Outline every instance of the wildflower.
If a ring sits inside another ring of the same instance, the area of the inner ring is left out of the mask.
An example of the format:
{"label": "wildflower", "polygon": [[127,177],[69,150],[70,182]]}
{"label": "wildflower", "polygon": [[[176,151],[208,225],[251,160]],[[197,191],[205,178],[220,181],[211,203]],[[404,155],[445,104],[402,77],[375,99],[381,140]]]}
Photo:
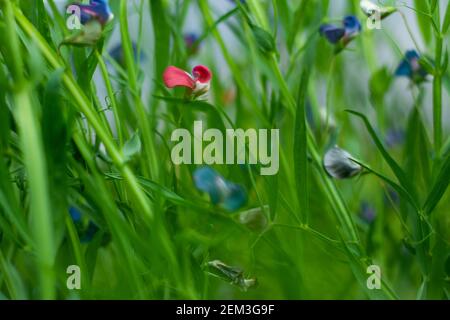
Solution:
{"label": "wildflower", "polygon": [[245,291],[250,288],[256,286],[257,282],[256,279],[252,278],[249,279],[245,278],[243,271],[239,268],[227,265],[221,261],[217,260],[207,262],[208,272],[211,275],[217,277],[221,279],[239,287]]}
{"label": "wildflower", "polygon": [[394,74],[399,77],[404,76],[409,78],[415,83],[420,83],[426,80],[428,74],[426,70],[421,66],[420,61],[420,55],[414,50],[410,50],[406,52],[404,59],[403,59]]}
{"label": "wildflower", "polygon": [[74,207],[70,207],[69,209],[69,213],[72,219],[75,223],[77,223],[81,222],[82,217],[81,213],[78,209]]}
{"label": "wildflower", "polygon": [[75,207],[71,206],[69,209],[69,213],[76,228],[81,243],[87,243],[91,241],[97,233],[99,231],[99,227],[91,220],[83,219],[83,214]]}
{"label": "wildflower", "polygon": [[400,197],[399,195],[393,188],[389,187],[388,186],[387,193],[384,194],[384,202],[386,206],[398,206],[400,203]]}
{"label": "wildflower", "polygon": [[90,3],[87,5],[77,4],[80,9],[80,22],[84,25],[89,22],[93,20],[97,20],[103,26],[112,20],[114,16],[110,8],[107,0],[90,0]]}
{"label": "wildflower", "polygon": [[60,47],[64,45],[85,46],[94,46],[100,39],[105,25],[112,20],[114,16],[108,4],[108,0],[91,0],[89,5],[77,4],[76,5],[80,10],[80,21],[83,26],[83,28],[74,34],[67,37],[63,40],[59,46]]}
{"label": "wildflower", "polygon": [[[239,213],[239,222],[246,227],[251,230],[257,232],[263,231],[267,226],[268,221],[266,216],[263,211],[261,207],[256,208],[252,209]],[[268,206],[265,206],[265,209],[268,209]]]}
{"label": "wildflower", "polygon": [[339,27],[329,24],[325,24],[321,25],[319,30],[320,34],[326,38],[330,43],[336,45],[336,53],[338,53],[342,50],[361,32],[362,28],[360,23],[357,17],[349,15],[345,17],[343,21],[343,27]]}
{"label": "wildflower", "polygon": [[194,98],[202,97],[207,94],[210,88],[210,82],[212,77],[212,73],[207,67],[202,65],[199,65],[193,68],[192,75],[176,67],[172,66],[167,67],[163,74],[163,78],[165,85],[169,88],[180,87],[184,87],[188,89],[188,94]]}
{"label": "wildflower", "polygon": [[98,226],[91,220],[90,220],[87,227],[83,233],[80,237],[80,242],[83,243],[87,243],[91,241],[93,241],[92,240],[99,230]]}
{"label": "wildflower", "polygon": [[185,45],[187,49],[189,55],[194,55],[197,53],[198,53],[199,48],[199,44],[198,42],[199,38],[197,34],[193,33],[188,33],[184,35],[184,39]]}
{"label": "wildflower", "polygon": [[327,151],[325,155],[323,163],[326,170],[329,175],[334,178],[339,179],[344,179],[351,178],[361,172],[362,168],[361,166],[352,160],[352,156],[346,151],[336,146]]}
{"label": "wildflower", "polygon": [[363,0],[360,2],[360,6],[364,14],[369,17],[374,17],[372,16],[376,15],[382,19],[386,18],[387,17],[398,10],[394,7],[390,6],[379,6],[368,0]]}
{"label": "wildflower", "polygon": [[361,205],[359,215],[360,217],[365,223],[370,224],[374,221],[376,217],[376,213],[375,208],[368,203],[368,202],[365,201],[361,203]]}
{"label": "wildflower", "polygon": [[400,145],[404,142],[405,138],[405,134],[404,130],[400,129],[390,128],[387,132],[385,140],[387,146],[391,148]]}
{"label": "wildflower", "polygon": [[208,193],[213,204],[218,205],[231,212],[237,210],[245,205],[247,199],[245,190],[239,185],[226,180],[218,173],[214,170],[208,167],[202,167],[195,170],[193,176],[196,187],[201,191]]}

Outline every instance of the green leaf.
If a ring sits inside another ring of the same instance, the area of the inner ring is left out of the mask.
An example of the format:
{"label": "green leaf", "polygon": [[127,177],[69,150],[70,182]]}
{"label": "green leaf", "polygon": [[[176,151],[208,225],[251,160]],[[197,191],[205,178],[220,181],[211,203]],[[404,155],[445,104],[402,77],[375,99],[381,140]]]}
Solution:
{"label": "green leaf", "polygon": [[156,73],[155,77],[159,77],[163,74],[164,70],[168,65],[170,60],[170,50],[171,32],[166,1],[160,0],[153,0],[149,1],[154,33],[155,43],[157,46],[157,50],[155,50],[155,73]]}
{"label": "green leaf", "polygon": [[294,165],[297,188],[297,196],[299,203],[300,213],[302,218],[302,222],[307,223],[308,203],[309,186],[308,183],[308,160],[307,135],[306,110],[306,97],[308,88],[309,76],[309,71],[305,70],[302,76],[297,103],[297,108],[295,124],[294,145]]}
{"label": "green leaf", "polygon": [[347,243],[343,240],[342,235],[340,235],[343,246],[349,258],[349,264],[355,276],[361,287],[370,299],[375,300],[392,300],[397,299],[397,297],[385,280],[384,277],[381,277],[381,290],[372,290],[368,289],[367,285],[367,281],[368,275],[366,271],[369,264],[365,261],[359,258],[354,249],[351,245]]}
{"label": "green leaf", "polygon": [[415,196],[416,192],[410,181],[402,169],[386,150],[366,116],[356,111],[346,110],[348,112],[362,119],[365,125],[375,144],[385,160],[393,171],[399,182],[405,190],[407,190],[409,194]]}
{"label": "green leaf", "polygon": [[423,210],[426,215],[430,214],[438,204],[444,195],[449,185],[450,181],[450,153],[445,160],[439,172],[435,182],[432,188],[430,193],[427,198],[423,207]]}
{"label": "green leaf", "polygon": [[142,146],[140,138],[139,133],[137,130],[128,141],[124,144],[122,152],[124,157],[125,161],[130,161],[133,157],[137,155],[141,152]]}
{"label": "green leaf", "polygon": [[60,43],[59,47],[66,45],[79,46],[77,47],[95,46],[97,42],[101,39],[102,35],[102,25],[97,20],[93,20],[85,25],[84,25],[82,29],[70,36],[66,38]]}
{"label": "green leaf", "polygon": [[427,135],[426,129],[422,120],[418,109],[414,108],[411,113],[406,133],[406,142],[404,148],[405,171],[410,180],[414,181],[417,190],[428,190],[431,183],[432,172],[431,171],[431,144]]}
{"label": "green leaf", "polygon": [[[431,39],[431,31],[429,17],[423,14],[418,13],[417,15],[416,15],[420,31],[421,31],[423,39],[424,39],[425,43],[430,43]],[[429,6],[428,1],[420,0],[414,0],[414,4],[416,9],[421,12],[429,13],[431,11]]]}
{"label": "green leaf", "polygon": [[212,25],[206,30],[204,32],[198,39],[196,42],[199,43],[201,42],[209,36],[212,32],[214,30],[223,22],[225,22],[228,20],[237,13],[239,12],[239,8],[237,7],[236,7],[223,15],[216,20],[213,25]]}
{"label": "green leaf", "polygon": [[[142,187],[144,189],[150,192],[154,196],[156,195],[162,197],[170,202],[174,204],[179,205],[190,208],[205,210],[205,208],[191,201],[187,200],[179,195],[173,191],[155,182],[143,177],[138,177],[138,182]],[[107,173],[106,176],[113,179],[118,180],[122,180],[122,177],[118,174]]]}
{"label": "green leaf", "polygon": [[428,57],[424,56],[422,56],[419,61],[420,64],[427,72],[428,73],[432,75],[435,73],[435,67],[432,61]]}
{"label": "green leaf", "polygon": [[255,25],[251,25],[251,28],[257,44],[260,51],[264,54],[269,54],[277,51],[275,41],[272,35],[268,32],[260,27],[259,27]]}
{"label": "green leaf", "polygon": [[445,36],[447,33],[449,29],[450,25],[450,2],[447,6],[444,20],[442,28],[442,34]]}
{"label": "green leaf", "polygon": [[392,82],[392,74],[387,67],[382,67],[375,72],[370,79],[369,84],[370,94],[372,100],[376,106],[381,106],[383,102],[385,96],[389,89]]}
{"label": "green leaf", "polygon": [[374,174],[381,179],[391,186],[400,196],[401,197],[407,201],[413,206],[417,208],[415,201],[411,195],[404,188],[393,181],[384,175],[371,168],[368,164],[366,164],[359,160],[352,158],[351,160],[357,163],[363,167],[365,169],[371,173]]}

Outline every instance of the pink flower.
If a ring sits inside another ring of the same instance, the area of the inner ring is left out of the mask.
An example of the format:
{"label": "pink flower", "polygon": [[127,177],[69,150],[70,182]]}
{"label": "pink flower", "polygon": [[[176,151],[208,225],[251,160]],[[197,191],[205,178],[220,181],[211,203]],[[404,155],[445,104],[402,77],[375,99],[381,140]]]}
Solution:
{"label": "pink flower", "polygon": [[183,87],[187,88],[194,97],[199,97],[205,95],[209,91],[210,85],[210,81],[212,77],[212,73],[207,67],[202,65],[199,65],[193,68],[192,74],[173,66],[167,67],[163,74],[163,79],[166,87],[170,88],[179,87]]}

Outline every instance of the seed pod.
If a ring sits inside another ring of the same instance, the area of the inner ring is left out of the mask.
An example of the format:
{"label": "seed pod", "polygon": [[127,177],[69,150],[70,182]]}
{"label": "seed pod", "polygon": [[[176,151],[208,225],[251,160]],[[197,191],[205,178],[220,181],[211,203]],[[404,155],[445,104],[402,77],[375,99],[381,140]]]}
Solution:
{"label": "seed pod", "polygon": [[361,172],[362,168],[359,164],[351,160],[352,156],[346,151],[336,146],[326,152],[323,162],[325,169],[330,176],[336,179],[346,179],[351,178]]}

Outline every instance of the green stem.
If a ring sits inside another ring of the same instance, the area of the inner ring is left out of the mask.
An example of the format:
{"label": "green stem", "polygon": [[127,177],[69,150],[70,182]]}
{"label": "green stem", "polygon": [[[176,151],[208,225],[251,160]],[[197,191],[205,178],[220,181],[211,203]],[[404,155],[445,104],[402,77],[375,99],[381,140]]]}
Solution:
{"label": "green stem", "polygon": [[433,82],[433,114],[434,136],[434,140],[436,156],[439,156],[442,144],[442,65],[441,67],[443,40],[442,35],[437,35],[435,53],[435,57],[436,69]]}
{"label": "green stem", "polygon": [[53,266],[55,253],[54,242],[54,229],[47,177],[47,167],[42,142],[41,130],[38,118],[31,103],[30,88],[26,85],[18,36],[15,32],[16,28],[13,7],[10,1],[1,2],[6,25],[7,33],[6,37],[7,43],[3,44],[9,49],[12,66],[11,71],[16,84],[16,90],[13,97],[15,107],[14,114],[19,130],[20,140],[24,157],[24,162],[28,176],[31,198],[31,215],[36,253],[37,264],[39,269],[40,287],[40,295],[42,299],[53,299],[55,295],[55,279],[53,271]]}
{"label": "green stem", "polygon": [[109,98],[111,105],[113,111],[116,129],[119,142],[119,147],[122,147],[124,142],[122,127],[120,120],[119,112],[117,102],[114,93],[113,89],[107,69],[106,65],[102,57],[98,51],[96,51],[96,54],[102,75]]}
{"label": "green stem", "polygon": [[[88,100],[74,80],[72,75],[67,72],[63,75],[63,82],[66,88],[74,100],[76,106],[78,106],[79,111],[84,114],[87,120],[94,129],[100,139],[104,144],[114,164],[121,173],[128,185],[136,203],[143,215],[151,219],[153,218],[153,214],[147,198],[141,189],[135,176],[126,164],[123,157],[106,130],[102,125],[101,121],[98,117],[96,110],[93,110]],[[31,38],[35,41],[38,47],[51,66],[55,69],[63,68],[63,64],[60,60],[56,53],[49,46],[39,33],[18,8],[14,8],[14,13],[17,20],[23,31]]]}
{"label": "green stem", "polygon": [[[350,241],[359,242],[359,237],[351,216],[339,193],[331,180],[323,170],[319,169],[318,172],[327,192],[326,193],[329,201],[335,209],[335,212],[339,221],[341,222]],[[277,63],[275,56],[272,56],[271,65],[275,73],[283,95],[286,100],[289,111],[294,115],[296,102],[291,94]],[[314,141],[314,137],[308,124],[307,128],[308,142],[308,150],[317,168],[322,168],[322,161]]]}
{"label": "green stem", "polygon": [[144,150],[144,155],[148,160],[143,162],[150,168],[150,176],[154,181],[158,181],[158,163],[151,128],[150,130],[149,120],[140,96],[140,89],[138,88],[136,66],[134,62],[134,54],[131,40],[129,34],[128,29],[127,6],[130,1],[122,0],[120,4],[120,27],[125,64],[127,69],[129,85],[134,101],[138,115],[138,120],[139,126],[142,131]]}

